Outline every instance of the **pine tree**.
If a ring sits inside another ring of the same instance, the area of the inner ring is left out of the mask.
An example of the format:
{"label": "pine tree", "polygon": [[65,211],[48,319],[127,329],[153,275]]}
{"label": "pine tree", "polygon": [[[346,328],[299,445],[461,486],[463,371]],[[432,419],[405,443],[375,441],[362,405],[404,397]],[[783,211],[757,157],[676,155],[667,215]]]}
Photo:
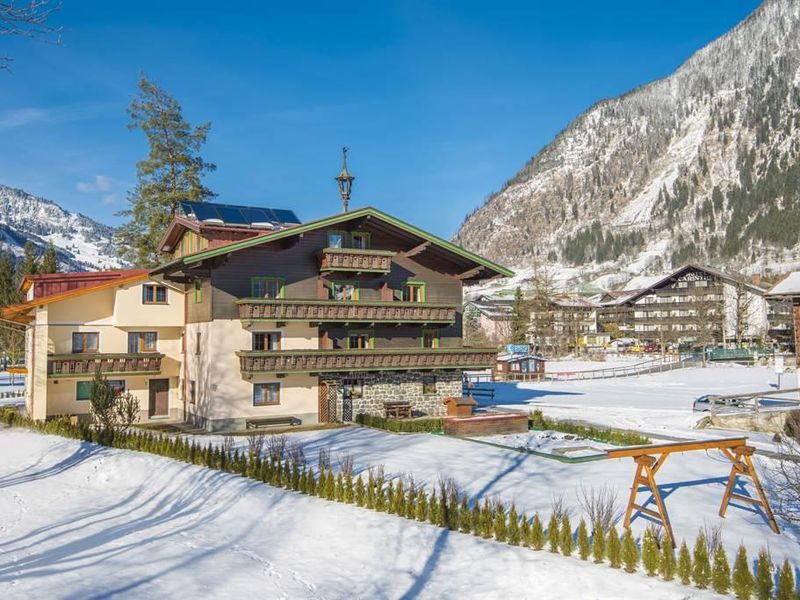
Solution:
{"label": "pine tree", "polygon": [[626,527],[624,533],[622,543],[622,557],[625,568],[626,571],[630,573],[635,572],[638,566],[640,559],[639,549],[634,538],[630,527]]}
{"label": "pine tree", "polygon": [[520,527],[520,542],[523,547],[529,547],[531,544],[531,525],[526,514],[523,514],[521,518]]}
{"label": "pine tree", "polygon": [[345,476],[344,487],[344,499],[346,503],[351,504],[354,502],[354,493],[352,475],[350,471],[348,471]]}
{"label": "pine tree", "polygon": [[584,519],[581,519],[578,529],[577,536],[577,543],[579,556],[581,560],[588,560],[591,549],[587,526]]}
{"label": "pine tree", "polygon": [[693,564],[692,577],[697,587],[701,589],[707,588],[711,581],[711,568],[705,536],[701,531],[696,540],[692,560]]}
{"label": "pine tree", "polygon": [[494,535],[493,512],[489,504],[488,498],[487,500],[485,497],[481,513],[481,537],[488,539]]}
{"label": "pine tree", "polygon": [[58,272],[58,260],[56,251],[52,241],[49,241],[45,251],[42,257],[39,272],[45,274],[50,274]]}
{"label": "pine tree", "polygon": [[527,307],[521,288],[517,287],[515,291],[514,300],[512,307],[511,318],[511,343],[518,344],[525,344],[527,341],[527,336],[530,323],[530,313]]}
{"label": "pine tree", "polygon": [[36,247],[30,240],[24,245],[23,256],[23,260],[20,264],[17,272],[19,282],[27,275],[33,275],[39,273],[39,266]]}
{"label": "pine tree", "polygon": [[669,581],[673,581],[676,571],[676,559],[674,549],[671,538],[669,536],[665,536],[662,540],[662,544],[659,568],[659,570],[664,580]]}
{"label": "pine tree", "polygon": [[538,513],[535,513],[531,527],[531,540],[530,545],[534,550],[538,551],[543,549],[545,542],[545,536],[542,524]]}
{"label": "pine tree", "polygon": [[470,533],[472,529],[472,524],[473,514],[470,510],[466,494],[462,498],[459,511],[459,517],[460,531],[463,533]]}
{"label": "pine tree", "polygon": [[2,307],[19,302],[21,299],[18,289],[15,273],[14,263],[10,253],[0,249],[0,307]]}
{"label": "pine tree", "polygon": [[505,542],[507,539],[507,533],[506,514],[502,503],[496,501],[494,515],[494,529],[495,537],[498,542]]}
{"label": "pine tree", "polygon": [[394,497],[392,501],[394,513],[400,516],[405,516],[405,490],[403,484],[403,480],[399,479],[394,491]]}
{"label": "pine tree", "polygon": [[137,164],[138,185],[129,193],[130,208],[120,213],[131,219],[118,230],[117,240],[121,255],[127,261],[141,267],[153,266],[158,263],[157,245],[172,218],[177,212],[180,201],[203,201],[216,195],[201,183],[202,175],[215,169],[215,165],[205,162],[199,155],[210,128],[210,122],[194,127],[183,118],[179,103],[142,74],[138,83],[139,94],[132,102],[128,110],[131,129],[139,129],[144,133],[149,145],[149,156]]}
{"label": "pine tree", "polygon": [[343,477],[341,472],[339,472],[336,477],[335,490],[335,499],[340,502],[344,502],[344,482]]}
{"label": "pine tree", "polygon": [[427,495],[424,489],[420,487],[417,494],[415,516],[416,520],[425,522],[427,519],[427,512],[428,506],[427,499]]}
{"label": "pine tree", "polygon": [[396,506],[394,502],[394,485],[392,481],[389,481],[386,494],[387,500],[387,504],[386,509],[389,514],[394,514]]}
{"label": "pine tree", "polygon": [[[658,544],[652,531],[649,527],[644,534],[642,542],[642,561],[645,571],[648,576],[653,577],[658,574],[660,558]],[[667,540],[664,544],[668,544]]]}
{"label": "pine tree", "polygon": [[565,514],[562,519],[561,527],[559,535],[559,544],[561,551],[564,556],[571,556],[573,551],[574,545],[573,533],[568,515]]}
{"label": "pine tree", "polygon": [[730,566],[723,545],[719,544],[714,554],[712,573],[712,584],[714,591],[720,594],[727,594],[731,585],[730,574]]}
{"label": "pine tree", "polygon": [[618,533],[615,527],[612,526],[607,533],[606,549],[610,566],[616,569],[620,568],[622,564],[622,552],[621,545]]}
{"label": "pine tree", "polygon": [[756,595],[759,600],[770,600],[774,584],[773,578],[771,558],[767,551],[763,549],[759,552],[756,569],[755,582]]}
{"label": "pine tree", "polygon": [[776,592],[776,600],[797,600],[793,570],[787,558],[784,562],[780,570],[778,578],[778,586]]}
{"label": "pine tree", "polygon": [[509,545],[517,546],[520,545],[520,540],[521,536],[520,534],[519,517],[514,503],[513,502],[511,508],[508,514],[507,537]]}
{"label": "pine tree", "polygon": [[360,473],[356,480],[355,489],[355,503],[359,506],[364,506],[365,500],[365,490],[363,480]]}
{"label": "pine tree", "polygon": [[595,563],[602,563],[605,557],[606,550],[605,535],[601,524],[599,521],[594,524],[592,535],[592,553]]}
{"label": "pine tree", "polygon": [[482,513],[479,502],[476,499],[473,503],[471,514],[471,530],[472,534],[476,536],[480,536],[482,531]]}
{"label": "pine tree", "polygon": [[559,525],[556,514],[553,513],[549,522],[547,530],[547,539],[549,551],[553,553],[558,553],[559,549]]}
{"label": "pine tree", "polygon": [[738,600],[751,600],[754,589],[754,580],[751,572],[746,550],[745,545],[740,545],[735,559],[732,578],[732,585],[734,594]]}

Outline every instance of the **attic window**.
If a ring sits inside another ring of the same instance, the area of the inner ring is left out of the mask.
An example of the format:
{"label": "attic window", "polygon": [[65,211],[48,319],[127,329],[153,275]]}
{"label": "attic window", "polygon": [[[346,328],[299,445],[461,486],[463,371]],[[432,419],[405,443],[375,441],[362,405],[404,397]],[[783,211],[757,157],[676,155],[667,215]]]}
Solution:
{"label": "attic window", "polygon": [[160,285],[144,285],[142,289],[142,302],[145,304],[167,304],[167,290],[166,286]]}

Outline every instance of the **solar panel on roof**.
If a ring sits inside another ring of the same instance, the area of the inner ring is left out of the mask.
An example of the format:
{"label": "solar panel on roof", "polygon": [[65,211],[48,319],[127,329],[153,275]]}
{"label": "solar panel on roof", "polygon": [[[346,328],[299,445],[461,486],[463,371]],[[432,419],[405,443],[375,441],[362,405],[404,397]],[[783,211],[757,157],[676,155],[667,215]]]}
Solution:
{"label": "solar panel on roof", "polygon": [[217,210],[223,221],[228,224],[248,224],[248,222],[243,215],[241,210],[238,208],[230,206],[220,205]]}
{"label": "solar panel on roof", "polygon": [[211,219],[222,219],[218,213],[217,207],[211,204],[201,203],[195,203],[193,207],[194,215],[198,220],[203,221]]}
{"label": "solar panel on roof", "polygon": [[293,211],[282,209],[271,209],[277,218],[278,221],[282,223],[293,223],[297,224],[301,222],[300,221]]}
{"label": "solar panel on roof", "polygon": [[252,207],[248,207],[246,208],[242,208],[241,211],[243,215],[247,220],[247,222],[251,224],[256,223],[266,223],[271,222],[271,220],[264,209]]}

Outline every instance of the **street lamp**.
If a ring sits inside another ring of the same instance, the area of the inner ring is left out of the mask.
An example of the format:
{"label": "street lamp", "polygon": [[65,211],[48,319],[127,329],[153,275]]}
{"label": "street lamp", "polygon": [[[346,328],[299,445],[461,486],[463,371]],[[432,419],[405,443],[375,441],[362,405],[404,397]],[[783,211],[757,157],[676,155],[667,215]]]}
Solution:
{"label": "street lamp", "polygon": [[349,202],[352,185],[355,177],[350,174],[347,169],[347,156],[348,148],[343,146],[342,151],[342,169],[338,176],[334,178],[337,182],[343,205],[343,212],[348,212]]}

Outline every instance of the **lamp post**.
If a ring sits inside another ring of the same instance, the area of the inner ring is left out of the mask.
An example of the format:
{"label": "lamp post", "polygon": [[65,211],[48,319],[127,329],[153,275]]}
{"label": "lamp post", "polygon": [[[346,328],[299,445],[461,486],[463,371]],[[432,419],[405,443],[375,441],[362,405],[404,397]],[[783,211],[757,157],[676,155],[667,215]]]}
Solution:
{"label": "lamp post", "polygon": [[343,212],[348,212],[350,195],[353,181],[356,178],[350,174],[347,169],[347,156],[348,148],[343,146],[342,151],[342,168],[336,179],[343,205]]}

